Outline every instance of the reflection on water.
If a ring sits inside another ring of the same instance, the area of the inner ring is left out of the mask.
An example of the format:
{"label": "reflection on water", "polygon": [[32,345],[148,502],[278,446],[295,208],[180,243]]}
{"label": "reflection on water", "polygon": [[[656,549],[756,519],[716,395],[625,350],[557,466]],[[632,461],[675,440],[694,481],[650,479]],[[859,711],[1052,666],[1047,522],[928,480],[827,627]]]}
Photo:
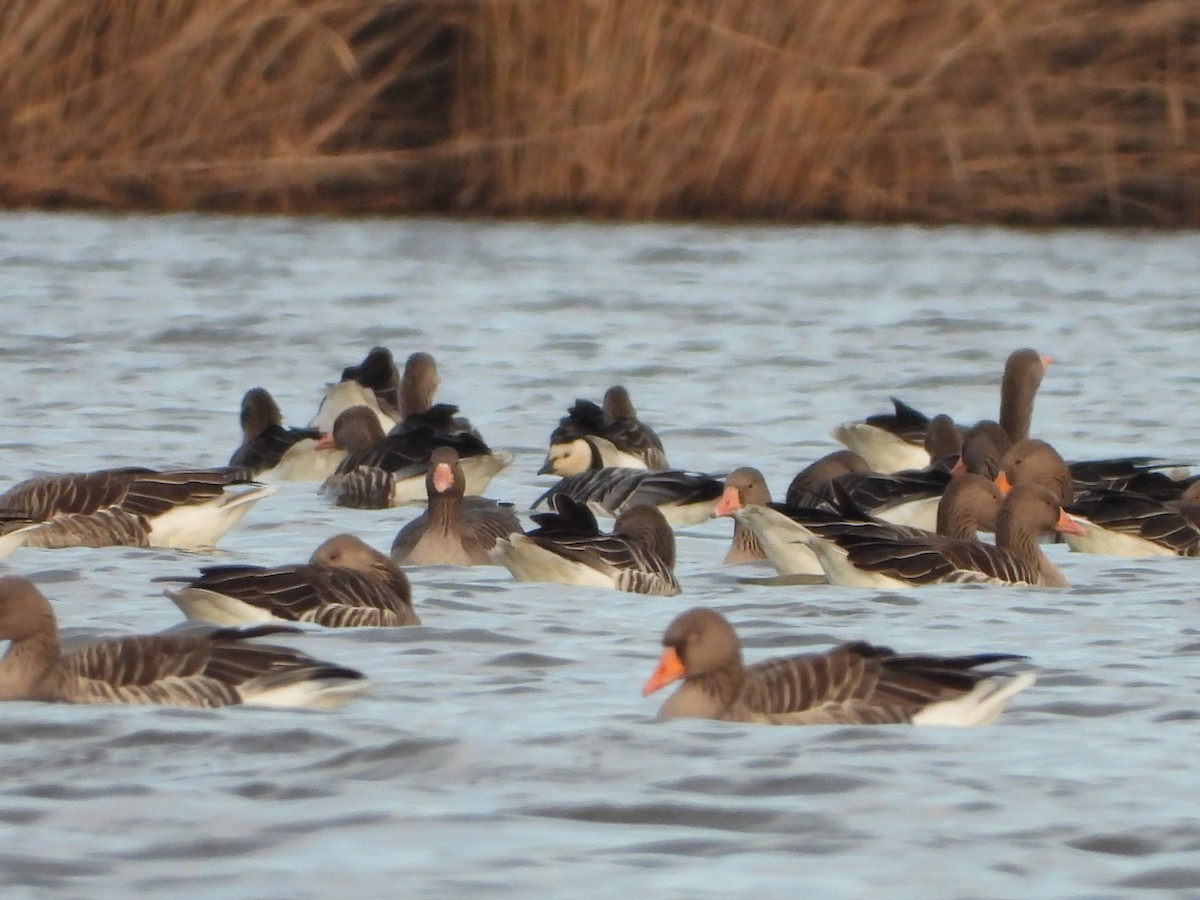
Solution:
{"label": "reflection on water", "polygon": [[[425,628],[300,635],[293,640],[320,656],[359,665],[374,678],[370,695],[334,714],[5,706],[0,886],[79,895],[180,891],[247,896],[393,893],[398,880],[419,892],[566,893],[568,883],[608,896],[636,889],[710,895],[758,891],[859,896],[883,887],[902,896],[1118,895],[1142,886],[1200,891],[1193,799],[1200,645],[1194,621],[1196,561],[1074,557],[1049,549],[1076,587],[1066,592],[950,586],[899,594],[806,585],[763,586],[764,568],[721,569],[731,524],[719,520],[679,533],[681,597],[654,598],[510,581],[503,570],[428,568],[410,572]],[[547,485],[536,473],[549,432],[570,402],[624,382],[676,465],[714,472],[756,464],[779,495],[799,467],[832,448],[831,425],[886,408],[889,395],[969,421],[997,413],[999,371],[1009,350],[1027,344],[1056,357],[1037,400],[1034,429],[1073,458],[1145,452],[1191,463],[1197,448],[1188,413],[1200,373],[1194,356],[1200,240],[1191,235],[848,227],[811,229],[73,216],[1,216],[3,478],[108,465],[223,463],[238,442],[237,406],[247,387],[267,386],[294,425],[312,417],[321,386],[376,343],[438,356],[442,399],[459,404],[494,446],[518,457],[488,493],[526,507]],[[1042,673],[996,727],[965,732],[892,728],[766,728],[703,722],[652,723],[657,702],[639,696],[663,627],[683,607],[716,605],[739,625],[750,660],[861,636],[908,650],[1025,652]],[[168,551],[20,551],[0,565],[42,583],[70,636],[168,628],[179,616],[150,577],[192,572],[212,557]],[[300,560],[334,530],[351,530],[382,549],[416,510],[333,510],[307,485],[287,484],[224,540],[219,559],[264,564]]]}

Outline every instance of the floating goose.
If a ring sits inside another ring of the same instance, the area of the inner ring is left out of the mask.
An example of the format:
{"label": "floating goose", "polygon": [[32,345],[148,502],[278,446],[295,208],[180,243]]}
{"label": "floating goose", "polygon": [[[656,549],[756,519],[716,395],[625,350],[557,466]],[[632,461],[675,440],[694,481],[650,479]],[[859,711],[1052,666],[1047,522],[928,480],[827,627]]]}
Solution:
{"label": "floating goose", "polygon": [[201,568],[198,578],[160,578],[156,581],[186,581],[186,587],[164,592],[189,619],[199,619],[222,625],[288,621],[306,622],[332,627],[404,626],[421,624],[413,608],[410,586],[405,574],[389,559],[351,534],[339,534],[323,542],[306,563],[271,567],[244,565],[226,565]]}
{"label": "floating goose", "polygon": [[240,418],[243,434],[243,443],[230,458],[229,465],[264,480],[298,480],[321,481],[333,473],[345,454],[337,449],[317,450],[316,443],[321,434],[317,429],[282,426],[282,414],[275,400],[265,388],[255,387],[246,392],[242,400]]}
{"label": "floating goose", "polygon": [[[248,512],[251,506],[278,488],[256,482],[228,469],[157,471],[145,468],[121,468],[85,473],[43,476],[19,483],[0,496],[0,514],[9,519],[8,528],[24,517],[26,525],[39,524],[20,533],[24,546],[42,548],[123,546],[209,549]],[[0,539],[0,552],[7,544]]]}
{"label": "floating goose", "polygon": [[143,635],[98,641],[66,653],[61,651],[56,617],[48,601],[31,581],[15,576],[0,577],[0,640],[12,641],[0,664],[0,699],[95,703],[158,704],[193,707],[215,707],[239,704],[282,707],[333,707],[366,688],[366,678],[357,670],[320,661],[287,647],[255,643],[249,639],[287,629],[264,627],[249,630],[221,629],[198,633]]}
{"label": "floating goose", "polygon": [[[867,460],[873,470],[885,473],[926,468],[931,464],[930,454],[923,444],[930,421],[927,417],[892,397],[896,413],[869,417],[863,421],[843,423],[832,430],[831,435]],[[1036,393],[1051,359],[1027,347],[1013,352],[1007,359],[1002,380],[999,425],[1013,443],[1028,436]]]}
{"label": "floating goose", "polygon": [[587,506],[563,494],[553,499],[555,512],[534,515],[534,520],[540,527],[525,534],[518,532],[496,542],[492,555],[511,572],[517,581],[546,581],[598,586],[621,591],[666,596],[677,594],[680,588],[673,572],[676,558],[674,536],[663,514],[654,506],[640,505],[628,507],[618,516],[611,535],[601,532],[592,513]]}
{"label": "floating goose", "polygon": [[375,509],[421,501],[426,498],[425,479],[432,453],[438,446],[451,446],[459,456],[466,481],[465,489],[468,495],[481,495],[493,477],[512,461],[511,453],[494,453],[476,434],[464,432],[452,436],[440,435],[430,428],[419,427],[406,431],[384,435],[371,411],[363,407],[354,407],[339,414],[328,437],[319,442],[318,446],[334,446],[346,451],[347,455],[334,474],[323,484],[321,491],[343,506]]}
{"label": "floating goose", "polygon": [[449,447],[438,447],[432,454],[426,480],[428,503],[426,511],[403,527],[396,536],[391,549],[392,558],[397,564],[478,566],[498,564],[489,554],[497,541],[523,529],[512,508],[484,498],[470,498],[469,502],[464,496],[466,481],[457,452]]}
{"label": "floating goose", "polygon": [[584,446],[589,458],[589,467],[581,473],[565,477],[535,500],[532,506],[536,508],[552,497],[564,494],[586,504],[597,514],[616,516],[623,510],[635,505],[646,504],[657,506],[672,525],[681,526],[699,523],[712,517],[713,507],[723,492],[723,482],[715,476],[678,470],[652,471],[641,469],[602,467],[601,458],[591,438],[578,438],[578,443]]}
{"label": "floating goose", "polygon": [[858,641],[844,644],[826,652],[779,658],[744,666],[739,638],[727,620],[714,610],[698,606],[677,616],[665,630],[661,660],[642,691],[646,696],[682,678],[684,682],[662,706],[658,717],[703,718],[769,724],[811,725],[904,723],[961,726],[985,725],[995,721],[1011,697],[1035,681],[1033,673],[1006,676],[976,671],[980,666],[1025,659],[1019,655],[996,653],[965,656],[899,655],[889,648]]}
{"label": "floating goose", "polygon": [[539,474],[571,475],[583,471],[586,466],[573,468],[574,457],[562,447],[580,437],[593,437],[603,456],[605,466],[665,470],[670,468],[661,441],[654,430],[640,421],[626,388],[617,384],[606,391],[601,405],[579,398],[550,435],[550,450]]}

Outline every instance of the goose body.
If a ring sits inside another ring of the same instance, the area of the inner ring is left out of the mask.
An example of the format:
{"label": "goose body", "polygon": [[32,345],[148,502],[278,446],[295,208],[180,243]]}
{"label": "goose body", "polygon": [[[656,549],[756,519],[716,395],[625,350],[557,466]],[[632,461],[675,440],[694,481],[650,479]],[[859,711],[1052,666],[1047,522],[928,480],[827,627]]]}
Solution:
{"label": "goose body", "polygon": [[533,518],[539,527],[528,533],[514,533],[496,543],[491,555],[511,572],[517,581],[547,581],[603,587],[615,590],[663,596],[675,595],[681,590],[674,574],[675,556],[674,536],[662,513],[655,507],[647,505],[632,506],[619,514],[611,535],[601,532],[592,513],[586,505],[564,495],[554,498],[554,512],[537,514]]}
{"label": "goose body", "polygon": [[982,666],[1023,659],[1017,655],[993,653],[962,656],[900,655],[888,648],[860,641],[841,645],[825,652],[774,659],[748,666],[743,663],[740,641],[729,622],[715,610],[697,607],[678,615],[663,633],[661,661],[642,691],[646,696],[682,678],[683,683],[659,710],[659,718],[702,718],[768,724],[813,725],[846,724],[931,724],[961,726],[985,725],[995,721],[1011,697],[1035,681],[1031,672],[1009,677],[978,671]]}
{"label": "goose body", "polygon": [[0,699],[115,704],[158,704],[194,707],[240,705],[328,707],[337,705],[368,686],[361,672],[318,660],[290,648],[255,642],[251,638],[274,632],[279,628],[209,630],[205,632],[134,636],[93,642],[66,654],[61,650],[56,619],[48,601],[32,583],[15,575],[0,579],[0,639],[12,642],[0,662]]}
{"label": "goose body", "polygon": [[350,534],[339,534],[322,543],[307,563],[272,567],[237,565],[205,567],[197,578],[187,579],[184,587],[164,592],[191,619],[201,619],[221,626],[269,622],[303,622],[333,627],[404,626],[421,624],[413,608],[410,586],[405,574],[389,559]]}
{"label": "goose body", "polygon": [[38,524],[24,531],[23,546],[44,548],[126,546],[204,549],[212,547],[231,528],[241,520],[255,503],[276,490],[275,486],[254,482],[229,469],[162,471],[140,468],[121,468],[84,473],[43,476],[22,482],[0,496],[0,510]]}
{"label": "goose body", "polygon": [[259,387],[248,390],[242,400],[240,418],[244,443],[231,455],[229,467],[243,470],[261,480],[304,480],[319,481],[331,475],[345,454],[335,449],[317,450],[316,443],[321,434],[317,429],[284,428],[279,407],[268,391]]}

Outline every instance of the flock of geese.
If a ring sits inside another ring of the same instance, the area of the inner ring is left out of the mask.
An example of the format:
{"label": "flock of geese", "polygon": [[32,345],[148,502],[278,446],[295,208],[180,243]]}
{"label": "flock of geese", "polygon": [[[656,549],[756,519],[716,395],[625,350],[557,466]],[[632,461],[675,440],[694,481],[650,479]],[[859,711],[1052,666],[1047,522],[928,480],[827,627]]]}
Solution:
{"label": "flock of geese", "polygon": [[[0,557],[26,547],[113,546],[210,549],[282,480],[314,480],[333,504],[376,509],[424,501],[426,508],[399,531],[387,555],[347,533],[331,536],[303,563],[283,566],[211,565],[164,591],[188,619],[210,623],[194,630],[105,640],[64,652],[51,605],[31,581],[13,574],[0,579],[0,639],[12,642],[0,663],[0,699],[211,706],[237,704],[330,707],[366,686],[362,672],[258,639],[301,623],[332,628],[419,625],[403,565],[503,565],[517,581],[551,581],[663,596],[677,595],[674,529],[724,515],[735,520],[726,565],[766,561],[783,579],[891,589],[946,582],[1066,587],[1068,582],[1039,547],[1045,539],[1066,540],[1074,550],[1131,556],[1200,555],[1200,478],[1147,456],[1066,463],[1049,443],[1029,437],[1034,398],[1050,360],[1027,348],[1012,352],[1004,368],[999,419],[961,425],[944,414],[929,418],[895,399],[895,412],[837,426],[832,435],[846,446],[798,472],[779,504],[758,469],[740,468],[723,477],[672,469],[658,435],[639,419],[626,389],[614,385],[599,403],[578,399],[552,432],[541,473],[560,477],[534,504],[533,527],[525,529],[511,506],[483,497],[492,478],[512,462],[511,454],[493,451],[456,406],[433,402],[440,380],[432,355],[414,352],[400,371],[389,350],[378,346],[330,387],[309,427],[285,427],[279,406],[264,388],[249,389],[241,404],[242,443],[225,467],[188,470],[118,469],[32,478],[0,494]],[[905,655],[865,642],[846,643],[827,652],[744,664],[737,634],[720,612],[696,606],[673,619],[662,637],[662,655],[643,693],[683,681],[659,714],[778,724],[881,723],[984,724],[995,720],[1011,697],[1034,681],[1033,672],[998,672],[987,667],[1024,658],[1013,654]],[[597,516],[615,519],[611,531],[600,528]]]}

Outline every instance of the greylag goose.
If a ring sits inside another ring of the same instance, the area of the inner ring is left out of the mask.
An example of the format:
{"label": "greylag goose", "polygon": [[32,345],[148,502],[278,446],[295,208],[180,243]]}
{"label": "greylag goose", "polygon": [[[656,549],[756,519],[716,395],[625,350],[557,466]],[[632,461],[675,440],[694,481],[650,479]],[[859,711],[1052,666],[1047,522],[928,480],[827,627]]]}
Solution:
{"label": "greylag goose", "polygon": [[573,457],[563,447],[579,437],[591,437],[602,454],[605,466],[667,470],[669,466],[660,438],[651,428],[640,421],[626,388],[617,384],[606,391],[601,405],[579,398],[551,434],[549,452],[539,474],[555,474],[564,476],[578,473],[583,468],[571,469],[569,462]]}
{"label": "greylag goose", "polygon": [[316,442],[322,434],[316,429],[309,428],[283,427],[281,410],[271,395],[265,388],[256,387],[247,391],[241,403],[240,420],[243,433],[243,442],[230,458],[229,465],[264,480],[300,480],[321,481],[331,475],[345,454],[335,449],[316,450]]}
{"label": "greylag goose", "polygon": [[512,461],[511,453],[493,453],[482,440],[468,433],[461,433],[453,437],[436,434],[432,429],[419,427],[404,432],[384,435],[371,411],[362,407],[354,407],[338,415],[330,434],[318,441],[318,447],[332,446],[345,450],[347,455],[336,471],[322,486],[321,492],[332,497],[339,505],[360,508],[380,508],[425,500],[425,478],[433,451],[439,446],[452,446],[458,453],[466,481],[466,492],[470,495],[480,495],[494,476]]}
{"label": "greylag goose", "polygon": [[[923,539],[932,533],[912,526],[897,525],[869,515],[856,506],[851,498],[834,490],[835,507],[800,507],[783,504],[742,505],[737,496],[726,492],[716,509],[717,515],[732,515],[754,533],[767,558],[782,575],[826,575],[825,567],[809,543],[817,541],[834,541],[839,534],[857,530],[897,537]],[[993,531],[1001,499],[999,487],[981,476],[966,474],[953,479],[940,498],[935,533],[951,538],[975,540],[978,531]],[[828,552],[838,552],[832,546]]]}
{"label": "greylag goose", "polygon": [[1004,500],[996,517],[996,545],[938,535],[903,535],[876,528],[852,528],[833,534],[830,539],[810,538],[808,544],[820,560],[830,582],[838,585],[895,589],[933,583],[981,583],[1069,587],[1067,580],[1038,547],[1039,536],[1052,533],[1077,534],[1083,529],[1063,512],[1055,496],[1038,485],[1028,484],[1013,488]]}
{"label": "greylag goose", "polygon": [[239,704],[265,706],[326,708],[337,705],[368,686],[363,674],[356,670],[315,659],[291,648],[253,642],[250,638],[289,629],[266,626],[245,631],[222,629],[198,633],[143,635],[98,641],[66,653],[61,650],[56,618],[48,601],[31,581],[15,576],[0,577],[0,640],[12,641],[0,662],[0,699],[116,704],[158,704],[192,707],[215,707]]}
{"label": "greylag goose", "polygon": [[433,451],[426,479],[428,506],[423,513],[400,530],[391,547],[392,558],[397,564],[478,566],[496,564],[489,554],[497,541],[523,529],[511,507],[483,498],[472,498],[468,504],[464,497],[466,481],[457,452],[453,448],[439,447]]}
{"label": "greylag goose", "polygon": [[1011,697],[1034,682],[1034,673],[1007,675],[975,671],[985,665],[1026,659],[1015,654],[993,653],[964,656],[900,655],[888,648],[859,641],[840,645],[829,651],[768,660],[749,666],[744,665],[740,640],[727,620],[712,608],[696,607],[677,616],[662,635],[663,650],[657,667],[642,691],[646,696],[682,678],[684,683],[661,705],[658,718],[685,717],[768,724],[805,725],[851,724],[856,725],[903,723],[962,726],[986,725],[995,721]]}
{"label": "greylag goose", "polygon": [[[731,515],[737,509],[752,505],[763,506],[772,504],[772,498],[764,477],[760,471],[752,467],[742,467],[730,473],[725,479],[723,492],[714,509],[714,516]],[[723,561],[723,565],[738,565],[767,559],[756,535],[745,523],[735,517],[731,546]]]}
{"label": "greylag goose", "polygon": [[[893,398],[896,414],[870,417],[860,422],[848,422],[833,428],[832,436],[862,456],[874,470],[884,473],[926,468],[931,464],[930,454],[923,444],[929,425],[929,418]],[[1001,384],[1000,425],[1013,443],[1028,436],[1035,396],[1051,358],[1028,348],[1013,351],[1007,359]]]}
{"label": "greylag goose", "polygon": [[157,577],[156,581],[185,581],[185,587],[164,592],[189,619],[200,619],[220,625],[234,625],[285,621],[305,622],[331,627],[404,626],[421,624],[413,608],[409,581],[397,565],[353,535],[341,533],[323,542],[314,552],[307,563],[270,567],[247,565],[221,565],[201,568],[199,577],[182,579]]}
{"label": "greylag goose", "polygon": [[792,506],[816,506],[828,499],[827,486],[835,479],[846,474],[871,471],[870,467],[860,455],[850,450],[839,450],[827,454],[812,462],[799,472],[790,483],[785,496],[785,502]]}
{"label": "greylag goose", "polygon": [[511,572],[517,581],[546,581],[597,586],[622,591],[663,596],[675,595],[681,590],[674,574],[675,542],[670,526],[659,510],[651,505],[630,506],[618,516],[611,534],[601,532],[592,513],[587,506],[563,494],[554,498],[554,512],[532,516],[539,527],[525,534],[518,532],[496,542],[492,555]]}
{"label": "greylag goose", "polygon": [[[1090,462],[1074,466],[1067,464],[1052,446],[1044,441],[1029,439],[1013,446],[1002,459],[997,482],[1002,491],[1021,484],[1038,484],[1055,494],[1081,530],[1063,535],[1074,551],[1134,558],[1156,556],[1200,556],[1200,482],[1193,482],[1179,494],[1179,482],[1158,471],[1145,468],[1144,457]],[[1091,478],[1089,484],[1080,485],[1073,476],[1077,468]],[[1128,489],[1127,485],[1143,485],[1149,493]]]}
{"label": "greylag goose", "polygon": [[[10,526],[21,519],[37,527],[21,529],[18,535],[23,546],[43,548],[126,546],[189,549],[209,549],[260,500],[278,488],[253,481],[230,469],[159,471],[143,468],[122,468],[83,473],[42,476],[19,483],[0,496],[0,509]],[[11,548],[0,538],[0,554]]]}
{"label": "greylag goose", "polygon": [[356,382],[373,393],[380,409],[395,419],[402,418],[401,407],[401,390],[402,380],[391,352],[387,347],[378,346],[371,349],[361,363],[343,368],[340,382]]}
{"label": "greylag goose", "polygon": [[724,488],[723,482],[715,476],[678,470],[653,471],[642,469],[603,467],[600,454],[591,438],[578,438],[578,442],[585,445],[590,457],[589,467],[578,474],[566,476],[535,500],[532,507],[536,508],[550,498],[564,494],[588,505],[595,513],[613,516],[634,505],[645,504],[657,506],[672,525],[679,526],[695,524],[711,518],[715,501],[720,497]]}

